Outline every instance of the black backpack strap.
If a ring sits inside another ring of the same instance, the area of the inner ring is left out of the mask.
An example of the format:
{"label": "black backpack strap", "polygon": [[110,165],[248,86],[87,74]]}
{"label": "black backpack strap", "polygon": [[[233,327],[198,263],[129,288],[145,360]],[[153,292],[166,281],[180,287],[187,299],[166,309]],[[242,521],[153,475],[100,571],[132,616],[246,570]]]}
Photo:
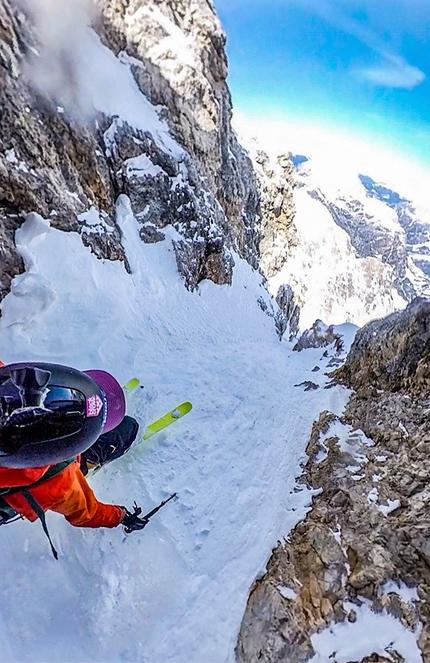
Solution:
{"label": "black backpack strap", "polygon": [[40,505],[27,489],[24,489],[21,491],[23,496],[41,521],[42,527],[49,541],[54,558],[58,561],[58,554],[52,542],[47,526],[46,522],[45,513]]}
{"label": "black backpack strap", "polygon": [[0,496],[0,525],[8,524],[15,521],[15,519],[24,518],[14,509]]}
{"label": "black backpack strap", "polygon": [[78,459],[75,457],[72,459],[58,463],[50,467],[44,475],[40,479],[33,483],[25,486],[20,486],[9,488],[4,488],[0,490],[0,495],[4,495],[8,496],[12,494],[21,493],[27,502],[40,520],[44,531],[49,541],[54,558],[58,560],[58,554],[51,540],[46,521],[45,513],[41,506],[29,491],[29,488],[33,488],[41,484],[58,475]]}

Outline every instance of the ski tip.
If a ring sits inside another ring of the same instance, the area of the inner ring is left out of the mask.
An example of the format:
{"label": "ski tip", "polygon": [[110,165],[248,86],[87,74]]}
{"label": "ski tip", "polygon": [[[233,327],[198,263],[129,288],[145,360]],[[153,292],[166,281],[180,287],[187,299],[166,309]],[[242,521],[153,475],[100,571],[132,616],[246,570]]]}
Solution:
{"label": "ski tip", "polygon": [[130,380],[124,385],[123,386],[123,390],[126,396],[130,394],[140,383],[140,379],[134,378]]}

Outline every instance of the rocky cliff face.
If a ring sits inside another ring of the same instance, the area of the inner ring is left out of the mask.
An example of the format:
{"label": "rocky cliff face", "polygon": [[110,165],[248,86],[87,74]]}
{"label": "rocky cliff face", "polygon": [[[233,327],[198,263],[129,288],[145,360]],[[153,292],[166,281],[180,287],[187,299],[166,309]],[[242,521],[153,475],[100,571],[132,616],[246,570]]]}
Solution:
{"label": "rocky cliff face", "polygon": [[[128,194],[133,211],[142,224],[141,239],[150,242],[163,240],[162,228],[171,223],[179,232],[174,245],[179,269],[191,290],[205,277],[217,283],[231,283],[234,250],[257,268],[259,251],[259,199],[253,167],[230,127],[231,101],[226,83],[227,67],[224,49],[225,37],[211,4],[205,0],[189,2],[99,2],[98,11],[90,13],[84,2],[77,21],[75,7],[66,0],[58,4],[73,14],[74,34],[57,33],[59,44],[44,24],[45,18],[38,3],[0,1],[0,71],[2,90],[0,169],[1,296],[5,296],[13,277],[24,267],[14,248],[13,233],[30,211],[39,212],[58,228],[80,232],[83,240],[101,257],[125,260],[119,231],[115,223],[115,207],[119,194]],[[140,105],[152,113],[152,122],[145,122],[145,116],[135,120],[132,112],[116,112],[124,91],[112,71],[116,65],[130,89],[129,71],[134,76],[134,98],[141,91]],[[91,23],[112,52],[109,61],[97,36],[86,24]],[[49,86],[40,74],[44,68],[50,72]]]}
{"label": "rocky cliff face", "polygon": [[16,4],[4,1],[0,3],[0,82],[2,93],[2,112],[0,116],[1,143],[0,148],[0,225],[1,247],[0,298],[5,295],[14,276],[23,269],[23,264],[14,247],[14,231],[23,221],[27,212],[36,211],[47,217],[51,217],[54,225],[64,230],[79,230],[78,215],[94,205],[102,211],[112,231],[112,237],[105,236],[105,252],[112,257],[121,257],[121,252],[112,220],[113,192],[105,159],[101,156],[96,132],[79,126],[70,118],[59,112],[54,104],[45,100],[31,87],[24,74],[26,56],[36,48],[37,40],[31,20]]}
{"label": "rocky cliff face", "polygon": [[[372,322],[359,331],[343,366],[330,376],[353,388],[354,392],[342,418],[325,411],[315,423],[307,450],[309,458],[297,490],[312,488],[317,492],[308,515],[276,549],[268,565],[266,575],[256,583],[251,595],[242,625],[237,651],[239,661],[302,662],[312,659],[326,633],[336,633],[336,624],[356,624],[369,611],[378,616],[390,615],[398,621],[410,648],[387,642],[386,658],[381,651],[381,640],[375,641],[368,630],[364,638],[366,661],[402,661],[419,660],[421,650],[424,661],[430,660],[429,567],[428,486],[429,390],[430,300],[415,299],[406,310]],[[321,660],[337,660],[335,641],[332,648]],[[381,622],[382,632],[389,629]],[[335,344],[330,351],[335,356]]]}

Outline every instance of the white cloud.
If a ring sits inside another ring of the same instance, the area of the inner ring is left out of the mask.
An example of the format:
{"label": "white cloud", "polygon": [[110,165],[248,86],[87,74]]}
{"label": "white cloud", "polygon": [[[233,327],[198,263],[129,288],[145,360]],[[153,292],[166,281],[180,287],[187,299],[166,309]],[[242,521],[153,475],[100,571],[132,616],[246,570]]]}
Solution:
{"label": "white cloud", "polygon": [[422,83],[426,77],[424,73],[418,68],[407,63],[399,58],[398,64],[384,64],[379,67],[372,67],[360,69],[356,72],[360,77],[370,81],[373,85],[395,88],[399,88],[412,89]]}
{"label": "white cloud", "polygon": [[286,0],[290,2],[298,3],[316,13],[325,20],[352,37],[358,40],[382,60],[379,66],[366,66],[352,72],[378,86],[412,89],[424,81],[427,76],[419,68],[405,61],[402,56],[397,54],[393,46],[385,41],[375,30],[353,18],[347,13],[348,3],[341,3],[331,0]]}

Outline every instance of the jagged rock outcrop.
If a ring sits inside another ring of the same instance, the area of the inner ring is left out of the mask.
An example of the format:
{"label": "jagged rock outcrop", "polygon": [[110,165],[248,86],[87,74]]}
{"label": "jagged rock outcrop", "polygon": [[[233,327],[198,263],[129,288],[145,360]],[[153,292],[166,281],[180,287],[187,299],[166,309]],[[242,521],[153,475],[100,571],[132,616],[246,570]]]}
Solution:
{"label": "jagged rock outcrop", "polygon": [[[175,150],[164,141],[153,127],[143,128],[114,114],[97,112],[88,106],[88,88],[80,90],[79,40],[91,40],[87,27],[81,23],[73,41],[55,45],[51,34],[46,46],[37,9],[40,3],[0,0],[0,77],[2,96],[0,163],[0,227],[2,268],[0,278],[0,298],[7,294],[12,278],[24,268],[14,246],[13,234],[30,211],[38,212],[58,228],[80,232],[85,243],[100,257],[125,260],[119,228],[115,224],[115,204],[119,194],[128,194],[133,212],[140,223],[142,241],[162,241],[162,229],[171,224],[179,233],[174,243],[178,267],[190,290],[207,277],[220,284],[231,283],[235,251],[258,268],[260,233],[259,197],[253,167],[231,128],[231,102],[226,80],[225,37],[212,5],[205,0],[156,2],[99,0],[98,12],[87,16],[104,41],[132,72],[141,91],[156,106],[159,118],[177,139]],[[53,80],[59,78],[61,85],[41,84],[39,69],[49,65]]]}
{"label": "jagged rock outcrop", "polygon": [[289,327],[291,337],[295,337],[299,330],[299,326],[300,310],[299,306],[295,303],[294,292],[289,284],[282,284],[279,288],[275,298],[280,310],[278,318],[279,318],[279,326],[284,332],[286,328]]}
{"label": "jagged rock outcrop", "polygon": [[335,373],[335,378],[351,386],[357,391],[365,389],[372,390],[382,389],[391,392],[406,390],[411,394],[424,396],[428,395],[430,386],[430,299],[415,298],[404,311],[396,312],[385,318],[372,321],[359,330],[353,343],[346,364]]}
{"label": "jagged rock outcrop", "polygon": [[310,348],[324,347],[333,344],[336,351],[338,354],[343,348],[343,343],[341,335],[335,332],[333,325],[327,326],[320,320],[316,320],[311,329],[305,331],[301,336],[293,348],[294,351],[301,351]]}
{"label": "jagged rock outcrop", "polygon": [[276,160],[272,159],[261,149],[251,143],[248,147],[258,176],[258,187],[260,192],[261,202],[260,206],[262,219],[261,232],[262,239],[260,245],[260,266],[267,279],[280,271],[291,254],[292,248],[297,245],[297,236],[294,222],[295,208],[293,198],[294,181],[293,174],[293,165],[288,155],[279,155]]}
{"label": "jagged rock outcrop", "polygon": [[[363,610],[394,616],[418,644],[425,662],[430,660],[430,531],[428,525],[429,494],[428,489],[430,432],[427,365],[430,334],[430,300],[417,298],[403,311],[370,323],[358,332],[344,365],[330,376],[355,389],[342,418],[328,412],[323,413],[314,425],[307,452],[309,458],[296,490],[313,489],[312,507],[306,517],[274,551],[265,575],[252,590],[238,640],[237,655],[240,662],[303,662],[311,659],[318,645],[318,634],[340,622],[353,624]],[[385,650],[391,660],[407,662],[411,654],[399,645],[376,651],[369,632],[369,651],[363,661],[385,661]],[[329,660],[337,661],[335,650]]]}
{"label": "jagged rock outcrop", "polygon": [[113,191],[106,162],[100,150],[99,137],[95,129],[83,126],[68,116],[51,101],[46,100],[32,87],[25,72],[27,55],[38,46],[37,36],[30,16],[25,14],[16,3],[2,0],[0,4],[0,79],[2,111],[0,115],[0,231],[2,238],[2,258],[0,278],[0,299],[5,295],[14,276],[23,269],[22,260],[15,250],[13,235],[28,213],[34,211],[51,220],[52,225],[63,230],[80,230],[78,216],[93,206],[103,211],[103,217],[110,230],[103,238],[104,249],[103,254],[112,259],[124,259],[119,240],[119,233],[113,221]]}
{"label": "jagged rock outcrop", "polygon": [[[224,49],[226,38],[212,3],[205,0],[162,2],[136,0],[126,3],[115,0],[99,0],[105,27],[105,36],[110,46],[127,57],[140,88],[153,103],[162,105],[171,130],[188,155],[188,175],[194,190],[190,203],[194,205],[195,210],[188,210],[187,224],[182,229],[187,246],[183,245],[180,251],[188,268],[203,274],[212,272],[215,264],[223,263],[225,270],[226,261],[220,260],[220,243],[234,244],[238,250],[254,267],[258,267],[259,245],[259,201],[254,170],[246,153],[239,144],[231,126],[232,103],[226,82],[227,63]],[[205,202],[217,219],[201,214],[203,199],[209,194],[212,199]],[[216,250],[213,246],[215,227],[219,227]],[[212,236],[208,236],[207,226],[212,226]],[[199,242],[208,244],[202,252]],[[195,274],[194,280],[198,282],[201,274]]]}

